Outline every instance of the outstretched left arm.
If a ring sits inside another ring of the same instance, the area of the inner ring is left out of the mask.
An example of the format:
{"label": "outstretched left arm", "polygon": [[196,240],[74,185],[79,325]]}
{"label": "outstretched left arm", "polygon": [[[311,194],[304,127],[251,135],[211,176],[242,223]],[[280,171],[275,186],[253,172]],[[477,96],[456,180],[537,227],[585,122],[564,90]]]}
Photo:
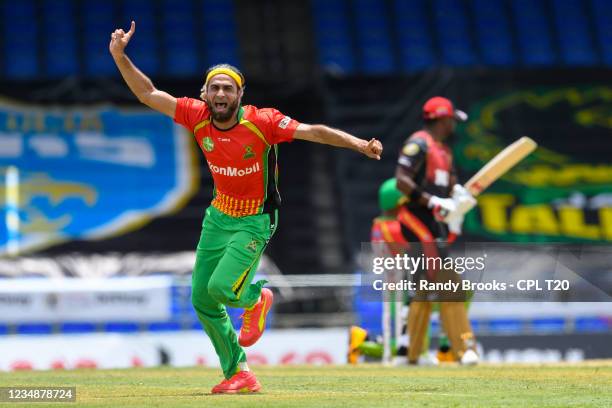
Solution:
{"label": "outstretched left arm", "polygon": [[300,139],[318,143],[326,144],[339,147],[348,148],[359,152],[371,158],[379,160],[383,150],[382,144],[378,140],[373,138],[368,141],[361,139],[340,130],[331,128],[324,125],[312,125],[300,123],[294,134],[294,139]]}

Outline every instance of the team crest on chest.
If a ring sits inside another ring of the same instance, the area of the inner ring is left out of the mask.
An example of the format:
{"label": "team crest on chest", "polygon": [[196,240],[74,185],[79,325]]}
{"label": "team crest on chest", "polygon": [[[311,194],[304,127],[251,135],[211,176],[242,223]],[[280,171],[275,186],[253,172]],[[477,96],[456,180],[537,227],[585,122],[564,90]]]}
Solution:
{"label": "team crest on chest", "polygon": [[243,159],[248,159],[253,158],[255,157],[255,153],[253,151],[253,146],[251,145],[246,145],[247,146],[244,146],[245,153],[244,151]]}
{"label": "team crest on chest", "polygon": [[214,149],[214,143],[211,137],[205,137],[202,141],[202,147],[203,147],[205,151],[210,152]]}

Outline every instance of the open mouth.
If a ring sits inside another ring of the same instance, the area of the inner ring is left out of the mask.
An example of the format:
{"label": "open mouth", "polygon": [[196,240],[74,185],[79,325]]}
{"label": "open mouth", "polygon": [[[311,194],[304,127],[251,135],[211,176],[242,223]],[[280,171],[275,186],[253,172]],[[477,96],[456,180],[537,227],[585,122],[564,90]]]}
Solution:
{"label": "open mouth", "polygon": [[215,104],[214,105],[217,110],[223,110],[227,109],[228,105],[227,103],[221,102],[215,102]]}

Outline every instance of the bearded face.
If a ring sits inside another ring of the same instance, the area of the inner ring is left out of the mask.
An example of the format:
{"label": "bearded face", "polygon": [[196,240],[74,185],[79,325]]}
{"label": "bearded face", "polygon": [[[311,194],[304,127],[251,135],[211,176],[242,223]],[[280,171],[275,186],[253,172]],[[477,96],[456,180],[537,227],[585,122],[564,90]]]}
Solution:
{"label": "bearded face", "polygon": [[212,98],[207,98],[205,101],[211,113],[212,118],[217,122],[221,122],[221,123],[229,121],[234,117],[239,106],[240,101],[236,99],[232,102],[216,101]]}
{"label": "bearded face", "polygon": [[230,77],[226,75],[217,75],[211,79],[209,83],[202,90],[201,98],[205,101],[211,113],[212,118],[216,122],[222,123],[230,121],[234,118],[241,101],[242,91]]}

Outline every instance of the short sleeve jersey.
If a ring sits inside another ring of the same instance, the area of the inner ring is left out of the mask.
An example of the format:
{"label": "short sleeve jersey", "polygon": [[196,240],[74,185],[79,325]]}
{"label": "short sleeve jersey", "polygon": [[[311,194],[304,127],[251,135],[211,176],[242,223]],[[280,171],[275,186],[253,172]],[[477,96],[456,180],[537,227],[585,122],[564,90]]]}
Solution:
{"label": "short sleeve jersey", "polygon": [[192,132],[206,159],[214,181],[215,189],[212,205],[227,215],[238,217],[259,214],[272,211],[280,205],[280,196],[277,183],[278,169],[278,143],[292,141],[294,132],[300,123],[275,109],[267,108],[260,109],[250,105],[239,108],[237,124],[226,131],[216,128],[212,122],[211,114],[205,102],[191,98],[178,98],[174,121]]}

